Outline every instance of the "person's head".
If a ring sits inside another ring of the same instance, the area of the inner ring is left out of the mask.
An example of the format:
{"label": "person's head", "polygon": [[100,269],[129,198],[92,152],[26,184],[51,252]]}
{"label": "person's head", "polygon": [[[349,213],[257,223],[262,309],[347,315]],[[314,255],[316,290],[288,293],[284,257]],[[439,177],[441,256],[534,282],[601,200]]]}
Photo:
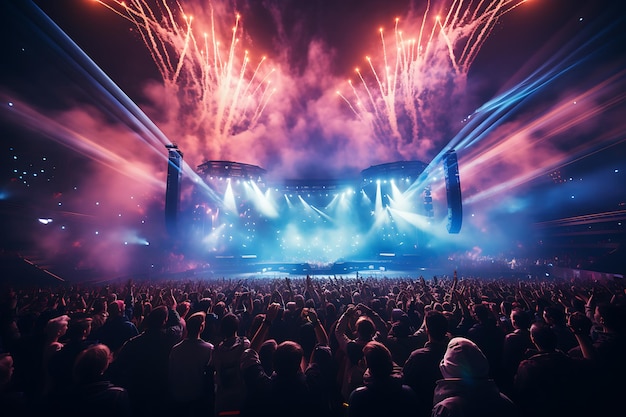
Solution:
{"label": "person's head", "polygon": [[291,341],[285,341],[278,345],[274,354],[274,371],[280,376],[291,376],[296,375],[301,368],[300,368],[303,357],[303,349],[298,343]]}
{"label": "person's head", "polygon": [[478,304],[473,305],[473,311],[474,315],[479,322],[481,323],[485,323],[488,321],[490,313],[488,306],[482,303]]}
{"label": "person's head", "polygon": [[109,317],[111,318],[120,317],[124,314],[125,306],[124,301],[120,300],[116,300],[111,302],[108,304],[108,309]]}
{"label": "person's head", "polygon": [[229,313],[223,316],[220,323],[220,335],[224,338],[234,337],[236,334],[239,327],[239,319],[235,314]]}
{"label": "person's head", "polygon": [[523,329],[528,330],[532,323],[532,317],[530,313],[520,308],[516,308],[511,311],[510,317],[512,326],[516,329]]}
{"label": "person's head", "polygon": [[449,341],[446,351],[443,358],[440,363],[440,370],[444,379],[484,379],[488,378],[489,370],[489,365],[485,356],[475,343],[466,338],[456,337]]}
{"label": "person's head", "polygon": [[44,331],[48,339],[55,340],[65,335],[68,329],[69,323],[69,316],[63,315],[50,319],[45,326]]}
{"label": "person's head", "polygon": [[603,327],[605,331],[620,333],[624,333],[626,329],[626,310],[623,306],[607,303],[601,303],[596,306],[594,316],[594,320]]}
{"label": "person's head", "polygon": [[226,304],[222,301],[218,301],[213,308],[212,312],[221,318],[226,314],[227,309]]}
{"label": "person's head", "polygon": [[176,311],[177,311],[181,318],[185,319],[190,310],[191,305],[188,301],[184,301],[176,304]]}
{"label": "person's head", "polygon": [[556,349],[558,341],[556,335],[552,329],[547,325],[543,323],[533,323],[530,328],[531,340],[540,351],[553,351]]}
{"label": "person's head", "polygon": [[565,326],[566,322],[566,318],[564,310],[560,308],[553,306],[549,306],[544,309],[543,314],[543,318],[547,324],[551,325],[561,326]]}
{"label": "person's head", "polygon": [[393,308],[391,311],[391,322],[394,323],[398,322],[403,316],[406,316],[406,313],[402,310],[397,308]]}
{"label": "person's head", "polygon": [[0,357],[0,394],[4,389],[10,382],[14,371],[13,360],[12,356],[9,354],[2,354]]}
{"label": "person's head", "polygon": [[568,319],[568,326],[571,331],[575,334],[580,335],[584,335],[589,336],[591,329],[593,325],[592,321],[583,313],[579,311],[574,311],[576,312],[571,313]]}
{"label": "person's head", "polygon": [[259,354],[259,360],[264,371],[268,375],[272,375],[274,368],[274,356],[278,345],[274,339],[271,339],[264,342],[259,349],[258,356]]}
{"label": "person's head", "polygon": [[297,294],[294,296],[294,300],[296,305],[296,309],[300,310],[305,307],[305,301],[304,297],[300,294]]}
{"label": "person's head", "polygon": [[398,338],[408,338],[411,332],[410,323],[408,316],[404,316],[399,320],[392,324],[389,335]]}
{"label": "person's head", "polygon": [[431,310],[426,314],[425,319],[425,328],[430,340],[440,341],[445,339],[448,331],[448,321],[442,312],[435,310]]}
{"label": "person's head", "polygon": [[149,315],[145,318],[144,323],[146,327],[146,330],[156,330],[163,329],[167,321],[168,315],[168,310],[166,306],[160,305],[152,310]]}
{"label": "person's head", "polygon": [[363,352],[366,365],[372,378],[377,379],[384,379],[390,376],[393,370],[393,363],[390,351],[380,342],[372,341],[367,343],[363,349]]}
{"label": "person's head", "polygon": [[94,382],[100,379],[108,367],[111,362],[111,353],[108,347],[103,344],[97,344],[89,347],[81,352],[77,357],[74,363],[73,372],[74,380],[79,384]]}
{"label": "person's head", "polygon": [[94,301],[92,306],[94,315],[95,314],[102,314],[106,312],[107,312],[107,304],[104,298],[96,298]]}
{"label": "person's head", "polygon": [[332,369],[335,362],[330,347],[323,345],[316,345],[312,352],[310,360],[310,364],[316,364],[323,370]]}
{"label": "person's head", "polygon": [[290,301],[286,303],[286,311],[292,314],[292,315],[295,314],[298,308],[296,302],[292,301]]}
{"label": "person's head", "polygon": [[358,336],[361,340],[366,341],[371,340],[374,336],[376,332],[375,326],[372,320],[365,316],[362,316],[357,319],[356,324],[356,329]]}
{"label": "person's head", "polygon": [[206,313],[202,312],[196,312],[189,317],[186,322],[188,338],[191,339],[197,339],[204,329],[205,325]]}
{"label": "person's head", "polygon": [[199,300],[196,306],[196,310],[201,311],[205,311],[203,312],[209,313],[209,311],[212,307],[212,299],[208,297],[206,297]]}
{"label": "person's head", "polygon": [[326,308],[326,316],[328,317],[332,317],[332,318],[336,317],[336,309],[335,305],[329,302],[327,302],[325,306]]}
{"label": "person's head", "polygon": [[91,331],[92,318],[88,316],[83,313],[77,313],[73,314],[69,322],[68,329],[66,335],[69,339],[74,340],[79,340],[86,339],[89,335]]}
{"label": "person's head", "polygon": [[338,368],[337,362],[334,357],[330,347],[325,345],[316,345],[313,350],[310,357],[309,368],[315,368],[319,372],[319,376],[325,385],[330,386],[336,383]]}

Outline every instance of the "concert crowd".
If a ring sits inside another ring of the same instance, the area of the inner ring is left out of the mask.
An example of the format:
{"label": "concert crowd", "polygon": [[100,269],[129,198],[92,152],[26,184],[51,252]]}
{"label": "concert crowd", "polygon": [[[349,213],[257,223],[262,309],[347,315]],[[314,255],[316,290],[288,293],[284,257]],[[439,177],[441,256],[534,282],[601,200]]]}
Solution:
{"label": "concert crowd", "polygon": [[491,279],[457,276],[456,270],[451,276],[409,278],[361,277],[319,277],[108,282],[19,289],[4,285],[0,301],[0,413],[6,417],[15,415],[136,417],[145,416],[418,416],[518,416],[523,417],[608,415],[624,409],[621,401],[626,390],[626,286],[622,278],[597,280],[524,277]]}

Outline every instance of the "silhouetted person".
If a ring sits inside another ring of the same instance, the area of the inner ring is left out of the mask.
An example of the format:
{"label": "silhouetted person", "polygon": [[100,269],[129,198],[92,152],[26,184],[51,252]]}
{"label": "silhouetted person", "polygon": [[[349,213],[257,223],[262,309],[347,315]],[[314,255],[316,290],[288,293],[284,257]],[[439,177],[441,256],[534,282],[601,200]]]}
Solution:
{"label": "silhouetted person", "polygon": [[6,354],[0,354],[0,410],[2,410],[3,415],[10,416],[20,416],[30,414],[30,408],[27,408],[26,398],[23,393],[17,390],[12,386],[13,364],[13,359],[10,354],[4,353]]}
{"label": "silhouetted person", "polygon": [[[73,395],[65,404],[70,408],[69,416],[74,417],[86,416],[99,417],[131,417],[129,397],[126,390],[111,383],[104,375],[112,359],[111,353],[108,347],[102,344],[97,344],[87,348],[78,355],[71,373],[74,379],[75,384]],[[67,415],[64,408],[61,415]]]}
{"label": "silhouetted person", "polygon": [[574,331],[580,347],[569,352],[573,355],[584,357],[593,366],[594,374],[591,382],[593,390],[592,394],[594,399],[593,412],[599,415],[606,415],[613,411],[622,407],[624,393],[626,388],[626,307],[622,305],[602,303],[595,307],[593,316],[595,323],[600,326],[600,330],[597,334],[597,340],[592,343],[590,333],[592,325],[591,321],[579,313],[572,314],[569,319],[569,327]]}
{"label": "silhouetted person", "polygon": [[266,417],[285,417],[294,415],[308,417],[316,416],[319,404],[315,404],[315,400],[307,384],[306,379],[301,369],[303,358],[303,351],[300,345],[291,341],[286,341],[279,344],[274,355],[274,372],[271,376],[266,374],[258,358],[257,352],[253,349],[247,349],[242,357],[241,366],[242,375],[248,389],[249,397],[245,409],[245,416]]}
{"label": "silhouetted person", "polygon": [[124,316],[125,306],[124,302],[119,299],[108,304],[108,317],[104,324],[95,331],[92,335],[92,339],[96,340],[100,343],[106,344],[115,356],[119,350],[126,341],[139,334],[135,325]]}
{"label": "silhouetted person", "polygon": [[538,350],[536,354],[520,363],[514,380],[515,392],[515,400],[526,417],[551,417],[557,415],[575,416],[584,404],[582,397],[586,391],[583,388],[583,372],[582,363],[577,363],[565,353],[556,349],[557,345],[557,338],[554,332],[548,325],[541,323],[535,323],[530,327],[531,339]]}
{"label": "silhouetted person", "polygon": [[358,388],[352,392],[349,398],[348,417],[382,416],[386,415],[393,416],[413,416],[418,406],[418,401],[416,395],[410,387],[402,384],[401,377],[393,375],[394,364],[389,350],[381,343],[373,341],[366,344],[363,350],[364,358],[367,369],[365,379],[365,386]]}
{"label": "silhouetted person", "polygon": [[473,313],[477,323],[470,328],[467,334],[467,338],[473,341],[480,349],[488,360],[490,369],[490,376],[499,380],[501,373],[502,352],[504,339],[504,333],[497,325],[496,319],[486,304],[476,304],[473,308]]}
{"label": "silhouetted person", "polygon": [[549,306],[544,309],[543,316],[544,320],[553,331],[557,339],[557,349],[563,352],[567,352],[578,345],[577,341],[571,330],[567,327],[565,313],[562,307]]}
{"label": "silhouetted person", "polygon": [[530,312],[516,307],[511,313],[510,318],[511,324],[515,330],[505,336],[503,349],[502,366],[503,371],[501,385],[502,391],[508,395],[513,395],[513,380],[519,365],[522,360],[526,359],[527,352],[534,350],[536,346],[531,342],[530,332],[530,328],[532,321],[532,316]]}
{"label": "silhouetted person", "polygon": [[250,347],[250,341],[245,337],[238,336],[239,320],[236,315],[229,313],[221,318],[220,329],[220,333],[222,340],[214,351],[210,366],[215,370],[216,398],[215,405],[216,415],[240,412],[242,408],[245,395],[245,386],[241,378],[239,369],[240,365],[241,357],[246,349]]}
{"label": "silhouetted person", "polygon": [[206,312],[198,312],[191,315],[186,321],[187,338],[172,347],[169,357],[169,385],[172,398],[176,410],[190,416],[200,416],[207,415],[213,412],[214,402],[213,374],[209,369],[209,365],[214,349],[213,345],[200,339],[200,335],[205,325]]}
{"label": "silhouetted person", "polygon": [[425,330],[428,337],[428,340],[423,348],[417,349],[411,353],[403,368],[403,382],[407,385],[411,387],[416,394],[419,402],[419,411],[414,415],[419,416],[430,416],[433,404],[433,396],[436,383],[442,376],[439,366],[441,360],[446,352],[448,341],[448,322],[445,316],[440,311],[432,310],[425,315]]}
{"label": "silhouetted person", "polygon": [[48,362],[48,370],[50,378],[50,386],[48,396],[48,401],[49,407],[56,409],[62,409],[62,404],[67,396],[73,385],[72,370],[75,361],[79,354],[94,343],[87,340],[91,330],[91,325],[92,319],[84,313],[74,313],[69,321],[68,329],[66,333],[67,341],[60,350],[52,355]]}
{"label": "silhouetted person", "polygon": [[173,344],[171,335],[167,333],[168,307],[160,306],[152,310],[144,322],[146,326],[145,331],[126,342],[120,351],[115,363],[113,374],[115,377],[114,382],[127,389],[130,397],[133,415],[138,417],[146,415],[158,416],[166,414],[168,402],[168,374],[169,354]]}
{"label": "silhouetted person", "polygon": [[303,360],[303,349],[298,343],[291,341],[286,341],[279,344],[274,355],[274,373],[271,377],[270,389],[268,394],[269,398],[268,410],[275,416],[291,416],[295,414],[306,416],[314,416],[314,399],[306,383],[306,379],[301,369],[301,365]]}
{"label": "silhouetted person", "polygon": [[309,364],[305,372],[306,381],[310,391],[315,401],[316,415],[322,415],[332,417],[336,417],[343,416],[344,410],[340,387],[337,380],[338,366],[334,359],[330,347],[323,345],[318,345],[313,350]]}
{"label": "silhouetted person", "polygon": [[[359,364],[363,356],[362,350],[367,343],[373,340],[378,331],[382,339],[386,338],[387,332],[386,324],[378,314],[368,307],[362,304],[355,306],[349,307],[339,319],[334,333],[338,342],[339,348],[345,355],[345,360],[341,370],[342,374],[342,394],[346,400],[354,389],[362,385],[365,368]],[[348,335],[352,327],[357,335],[353,338]]]}

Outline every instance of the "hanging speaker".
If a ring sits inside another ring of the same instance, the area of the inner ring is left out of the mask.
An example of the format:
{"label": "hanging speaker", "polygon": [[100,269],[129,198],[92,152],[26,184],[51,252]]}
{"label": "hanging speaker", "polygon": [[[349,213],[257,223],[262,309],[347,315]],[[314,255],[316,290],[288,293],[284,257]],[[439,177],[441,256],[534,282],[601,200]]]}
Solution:
{"label": "hanging speaker", "polygon": [[448,213],[447,231],[451,234],[456,234],[460,232],[462,221],[462,201],[457,157],[456,153],[453,149],[446,152],[443,157],[443,161],[445,177]]}

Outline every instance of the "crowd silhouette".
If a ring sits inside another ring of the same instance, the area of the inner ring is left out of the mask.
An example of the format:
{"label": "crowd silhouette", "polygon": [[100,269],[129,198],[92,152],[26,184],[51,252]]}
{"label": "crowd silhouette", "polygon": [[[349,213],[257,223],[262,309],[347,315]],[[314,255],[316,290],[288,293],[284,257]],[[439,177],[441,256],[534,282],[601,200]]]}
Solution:
{"label": "crowd silhouette", "polygon": [[0,409],[3,416],[40,414],[48,416],[293,416],[519,416],[526,417],[607,415],[621,409],[621,398],[626,392],[626,286],[621,278],[604,280],[516,278],[482,279],[474,277],[457,278],[456,272],[451,276],[426,278],[322,277],[110,282],[106,284],[75,284],[44,288],[4,288],[0,305]]}

